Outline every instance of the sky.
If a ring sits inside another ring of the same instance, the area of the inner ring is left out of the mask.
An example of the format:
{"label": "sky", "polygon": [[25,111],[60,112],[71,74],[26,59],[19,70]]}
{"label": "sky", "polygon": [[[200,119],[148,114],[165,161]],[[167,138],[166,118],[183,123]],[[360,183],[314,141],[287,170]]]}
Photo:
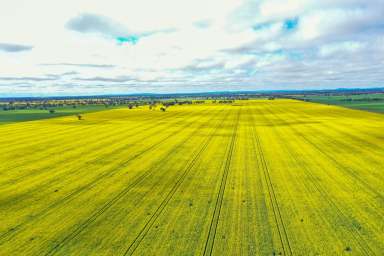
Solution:
{"label": "sky", "polygon": [[0,5],[0,96],[35,96],[152,93],[257,90],[354,88],[384,87],[384,0],[175,0],[15,0],[1,0]]}

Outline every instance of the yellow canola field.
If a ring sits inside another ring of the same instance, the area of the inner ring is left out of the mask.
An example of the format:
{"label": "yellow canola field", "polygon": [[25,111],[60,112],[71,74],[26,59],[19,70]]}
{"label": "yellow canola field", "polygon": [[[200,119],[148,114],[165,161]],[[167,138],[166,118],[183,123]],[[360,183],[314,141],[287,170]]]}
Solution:
{"label": "yellow canola field", "polygon": [[221,255],[383,255],[384,249],[384,167],[384,115],[331,106],[288,100],[244,100],[229,104],[211,104],[171,107],[165,112],[143,109],[118,109],[86,114],[82,121],[73,116],[5,125],[0,126],[0,255]]}

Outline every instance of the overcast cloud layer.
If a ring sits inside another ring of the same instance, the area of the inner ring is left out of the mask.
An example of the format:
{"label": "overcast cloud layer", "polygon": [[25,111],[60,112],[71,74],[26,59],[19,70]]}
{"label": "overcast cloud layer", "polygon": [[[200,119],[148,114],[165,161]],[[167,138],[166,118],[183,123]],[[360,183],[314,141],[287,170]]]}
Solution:
{"label": "overcast cloud layer", "polygon": [[164,0],[160,1],[140,0],[69,0],[63,1],[41,0],[5,0],[0,2],[0,96],[27,95],[53,95],[104,94],[150,92],[183,92],[235,90],[308,89],[367,87],[384,87],[384,0],[378,0],[221,0]]}

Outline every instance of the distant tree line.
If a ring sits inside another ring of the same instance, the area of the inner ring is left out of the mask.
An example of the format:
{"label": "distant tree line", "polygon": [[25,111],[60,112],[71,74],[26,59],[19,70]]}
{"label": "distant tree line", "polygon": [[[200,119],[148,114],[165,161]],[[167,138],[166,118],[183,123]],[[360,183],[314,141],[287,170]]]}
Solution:
{"label": "distant tree line", "polygon": [[217,102],[220,104],[230,104],[234,103],[234,100],[221,100]]}

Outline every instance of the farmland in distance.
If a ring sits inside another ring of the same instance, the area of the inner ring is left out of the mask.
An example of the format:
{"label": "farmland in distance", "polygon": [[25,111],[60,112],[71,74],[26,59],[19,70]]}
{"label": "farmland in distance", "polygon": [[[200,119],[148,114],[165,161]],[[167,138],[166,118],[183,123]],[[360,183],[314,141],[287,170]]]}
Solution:
{"label": "farmland in distance", "polygon": [[298,97],[304,100],[326,104],[338,105],[343,106],[349,108],[369,111],[374,112],[384,113],[384,93],[369,93],[371,94],[339,95],[303,95]]}
{"label": "farmland in distance", "polygon": [[71,116],[0,125],[0,255],[344,255],[382,255],[384,248],[384,173],[384,115],[375,113],[300,101],[277,99],[273,100],[240,100],[230,104],[208,104],[183,106],[172,106],[164,112],[145,108],[129,109],[116,109],[84,114],[83,121]]}

